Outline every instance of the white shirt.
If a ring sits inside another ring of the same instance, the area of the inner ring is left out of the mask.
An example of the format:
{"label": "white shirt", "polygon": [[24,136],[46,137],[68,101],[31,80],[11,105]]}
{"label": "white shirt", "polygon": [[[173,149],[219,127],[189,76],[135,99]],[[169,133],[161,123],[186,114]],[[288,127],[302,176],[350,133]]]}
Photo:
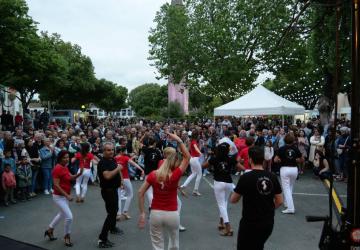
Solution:
{"label": "white shirt", "polygon": [[273,158],[272,157],[274,156],[274,151],[272,147],[265,146],[264,150],[265,154],[265,160],[269,160]]}

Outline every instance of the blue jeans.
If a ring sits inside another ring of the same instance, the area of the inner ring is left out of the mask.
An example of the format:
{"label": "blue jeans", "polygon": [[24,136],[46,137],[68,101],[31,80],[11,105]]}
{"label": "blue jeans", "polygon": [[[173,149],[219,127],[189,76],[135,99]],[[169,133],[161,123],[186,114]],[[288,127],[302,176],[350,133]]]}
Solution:
{"label": "blue jeans", "polygon": [[35,170],[33,170],[32,173],[32,179],[31,192],[33,192],[34,193],[36,189],[37,185],[37,178],[39,171],[39,169]]}
{"label": "blue jeans", "polygon": [[52,170],[51,168],[42,168],[43,178],[43,186],[44,190],[46,190],[50,191],[52,188],[52,178],[51,174]]}
{"label": "blue jeans", "polygon": [[347,178],[348,176],[348,168],[349,160],[349,156],[347,152],[342,153],[339,157],[340,167],[340,169],[342,173],[344,178]]}

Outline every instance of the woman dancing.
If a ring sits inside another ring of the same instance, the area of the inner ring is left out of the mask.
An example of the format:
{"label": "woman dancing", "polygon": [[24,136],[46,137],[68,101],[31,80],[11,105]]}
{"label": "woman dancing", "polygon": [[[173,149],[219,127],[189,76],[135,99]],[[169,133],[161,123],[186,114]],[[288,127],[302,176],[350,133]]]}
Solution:
{"label": "woman dancing", "polygon": [[206,168],[210,165],[214,167],[214,191],[220,214],[220,220],[218,228],[221,232],[220,235],[225,236],[233,236],[233,231],[231,228],[230,224],[227,210],[228,202],[229,197],[234,187],[231,176],[232,166],[236,165],[236,161],[233,157],[229,157],[230,145],[226,143],[223,143],[218,145],[215,151],[215,156],[212,156],[208,161],[203,164],[203,167]]}
{"label": "woman dancing", "polygon": [[164,235],[169,235],[169,241],[168,248],[175,250],[179,249],[179,224],[180,226],[177,199],[177,192],[179,180],[188,166],[190,158],[190,155],[182,141],[176,134],[168,134],[171,139],[176,141],[180,148],[183,157],[179,167],[178,166],[178,158],[176,150],[173,148],[168,150],[172,151],[158,170],[151,172],[142,186],[139,190],[139,207],[140,211],[139,226],[140,228],[144,228],[145,224],[145,211],[144,200],[145,193],[151,186],[153,189],[153,199],[151,204],[150,223],[150,233],[153,249],[157,250],[164,249]]}
{"label": "woman dancing", "polygon": [[190,165],[192,173],[191,174],[186,180],[183,185],[179,188],[183,191],[194,178],[196,177],[195,185],[194,187],[193,194],[194,196],[198,196],[202,195],[198,191],[202,176],[202,168],[200,162],[201,150],[200,152],[198,141],[199,134],[197,130],[196,130],[191,133],[190,151],[191,158],[190,162]]}
{"label": "woman dancing", "polygon": [[53,196],[53,200],[55,204],[60,210],[58,214],[54,218],[50,224],[48,229],[44,232],[44,237],[48,237],[51,242],[58,239],[54,237],[54,229],[61,219],[64,219],[64,238],[65,246],[69,247],[74,246],[70,239],[71,228],[72,224],[73,216],[69,206],[69,201],[72,201],[73,199],[70,194],[71,190],[71,181],[77,178],[82,175],[83,171],[83,167],[80,168],[79,172],[75,175],[71,175],[69,171],[67,166],[69,162],[69,151],[61,151],[58,155],[57,160],[57,164],[54,168],[52,173],[54,190]]}

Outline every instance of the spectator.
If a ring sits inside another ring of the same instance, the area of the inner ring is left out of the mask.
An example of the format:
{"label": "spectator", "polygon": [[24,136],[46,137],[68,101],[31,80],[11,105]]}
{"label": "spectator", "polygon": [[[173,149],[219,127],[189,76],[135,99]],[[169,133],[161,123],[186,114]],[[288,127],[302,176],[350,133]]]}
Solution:
{"label": "spectator", "polygon": [[41,160],[41,168],[43,175],[43,184],[44,194],[49,195],[52,190],[52,179],[51,174],[53,167],[53,165],[54,147],[51,146],[50,141],[48,138],[44,138],[44,145],[40,150],[39,152]]}
{"label": "spectator", "polygon": [[22,127],[23,123],[23,121],[24,121],[22,116],[21,116],[19,112],[16,112],[15,121],[15,127]]}
{"label": "spectator", "polygon": [[309,161],[310,162],[312,163],[314,159],[316,149],[317,150],[322,150],[323,152],[323,147],[325,143],[325,139],[321,134],[318,128],[314,128],[314,132],[313,136],[311,136],[310,140],[310,144]]}
{"label": "spectator", "polygon": [[5,192],[4,201],[4,205],[7,206],[9,205],[9,199],[12,204],[16,204],[16,200],[14,198],[14,190],[16,187],[16,182],[15,175],[11,170],[11,165],[9,164],[5,164],[4,167],[4,171],[2,175],[2,187]]}
{"label": "spectator", "polygon": [[18,186],[20,190],[21,201],[30,200],[31,196],[30,195],[31,191],[32,173],[31,167],[26,156],[21,156],[20,161],[20,163],[17,169],[17,173],[16,174],[18,178]]}

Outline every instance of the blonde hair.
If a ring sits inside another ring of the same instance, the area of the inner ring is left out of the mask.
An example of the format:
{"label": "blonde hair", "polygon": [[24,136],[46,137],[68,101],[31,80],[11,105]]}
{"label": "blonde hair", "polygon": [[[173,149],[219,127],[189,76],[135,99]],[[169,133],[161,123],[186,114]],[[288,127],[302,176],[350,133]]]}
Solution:
{"label": "blonde hair", "polygon": [[163,183],[168,180],[170,175],[175,167],[176,167],[178,159],[177,157],[177,153],[175,149],[171,147],[166,147],[163,152],[164,154],[165,160],[160,167],[156,172],[157,181],[160,183]]}

